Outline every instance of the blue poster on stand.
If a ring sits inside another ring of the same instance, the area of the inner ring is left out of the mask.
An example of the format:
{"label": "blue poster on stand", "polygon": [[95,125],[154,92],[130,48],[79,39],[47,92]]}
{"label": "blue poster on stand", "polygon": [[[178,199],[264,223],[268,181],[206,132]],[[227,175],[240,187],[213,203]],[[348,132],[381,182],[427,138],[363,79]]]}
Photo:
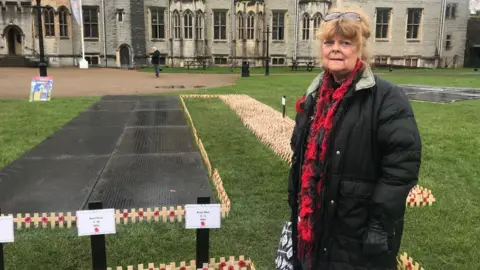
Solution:
{"label": "blue poster on stand", "polygon": [[41,77],[37,76],[32,78],[30,94],[30,102],[35,101],[50,101],[51,97],[51,93],[53,86],[53,78],[51,77]]}

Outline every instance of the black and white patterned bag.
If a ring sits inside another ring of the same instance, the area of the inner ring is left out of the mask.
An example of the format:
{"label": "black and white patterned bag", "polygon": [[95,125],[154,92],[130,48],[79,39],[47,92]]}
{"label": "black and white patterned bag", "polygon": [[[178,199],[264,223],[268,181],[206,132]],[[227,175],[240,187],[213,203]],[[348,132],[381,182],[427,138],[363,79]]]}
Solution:
{"label": "black and white patterned bag", "polygon": [[293,270],[293,258],[292,235],[292,226],[291,222],[285,222],[283,227],[282,232],[277,251],[276,256],[275,262],[277,270]]}

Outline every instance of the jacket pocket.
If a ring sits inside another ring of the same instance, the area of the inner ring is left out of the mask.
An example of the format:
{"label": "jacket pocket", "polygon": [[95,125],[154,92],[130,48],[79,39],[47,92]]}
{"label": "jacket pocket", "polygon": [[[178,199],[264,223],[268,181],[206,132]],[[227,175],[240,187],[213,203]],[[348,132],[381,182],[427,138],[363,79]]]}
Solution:
{"label": "jacket pocket", "polygon": [[359,239],[361,239],[367,229],[369,220],[369,211],[370,199],[373,193],[375,185],[371,183],[365,182],[347,180],[343,179],[340,184],[340,186],[337,209],[338,217],[337,222],[342,234]]}
{"label": "jacket pocket", "polygon": [[341,197],[349,198],[366,199],[370,199],[373,194],[375,186],[375,184],[364,181],[359,180],[355,181],[356,180],[350,180],[342,179],[340,185],[340,193]]}

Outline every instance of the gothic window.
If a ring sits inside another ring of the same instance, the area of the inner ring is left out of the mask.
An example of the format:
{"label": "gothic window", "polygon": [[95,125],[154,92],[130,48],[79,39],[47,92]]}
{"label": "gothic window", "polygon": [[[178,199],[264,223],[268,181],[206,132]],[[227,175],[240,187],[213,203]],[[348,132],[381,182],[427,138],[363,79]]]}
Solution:
{"label": "gothic window", "polygon": [[244,39],[244,35],[245,23],[244,18],[242,12],[238,12],[237,15],[237,22],[238,36],[237,36],[240,40]]}
{"label": "gothic window", "polygon": [[456,18],[456,14],[457,4],[452,4],[451,12],[450,16],[453,20],[454,19]]}
{"label": "gothic window", "polygon": [[193,39],[193,15],[191,11],[189,10],[187,10],[184,14],[184,38],[187,39]]}
{"label": "gothic window", "polygon": [[63,6],[59,8],[59,17],[58,15],[59,21],[60,37],[63,38],[67,38],[69,37],[68,20],[68,16],[69,12],[67,8]]}
{"label": "gothic window", "polygon": [[305,13],[302,18],[302,40],[309,40],[310,38],[310,17],[308,13]]}
{"label": "gothic window", "polygon": [[313,20],[314,26],[313,24],[314,30],[314,39],[317,39],[318,31],[320,27],[322,18],[322,15],[320,13],[316,13],[313,18]]}
{"label": "gothic window", "polygon": [[255,16],[254,12],[249,12],[247,18],[247,39],[252,40],[253,40],[255,36],[254,37],[255,29]]}
{"label": "gothic window", "polygon": [[181,34],[180,15],[176,9],[173,13],[173,19],[174,35],[173,39],[179,39],[181,38]]}
{"label": "gothic window", "polygon": [[203,32],[204,16],[202,11],[198,10],[196,13],[196,18],[195,27],[196,31],[195,36],[196,39],[203,39]]}
{"label": "gothic window", "polygon": [[445,11],[445,18],[448,18],[455,19],[456,15],[457,4],[453,4],[449,3],[450,4],[447,4]]}
{"label": "gothic window", "polygon": [[55,35],[55,16],[54,9],[51,7],[47,7],[44,12],[44,16],[45,36],[48,37],[54,37]]}

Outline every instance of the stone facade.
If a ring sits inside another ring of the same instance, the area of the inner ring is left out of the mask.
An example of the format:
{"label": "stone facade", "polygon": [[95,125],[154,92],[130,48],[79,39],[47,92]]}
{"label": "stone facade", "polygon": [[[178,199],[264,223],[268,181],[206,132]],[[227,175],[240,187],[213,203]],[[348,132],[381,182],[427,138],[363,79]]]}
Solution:
{"label": "stone facade", "polygon": [[[262,66],[267,52],[267,29],[270,33],[268,48],[272,66],[290,65],[293,58],[302,61],[314,61],[319,45],[315,39],[315,31],[329,7],[337,5],[337,0],[136,0],[83,0],[84,38],[85,55],[91,66],[110,67],[131,67],[148,65],[152,46],[157,47],[163,55],[162,63],[172,66],[185,66],[196,60],[206,60],[217,65],[239,65],[245,59],[253,66]],[[364,8],[371,18],[372,30],[371,48],[377,64],[400,65],[421,67],[450,66],[462,66],[465,52],[466,33],[469,10],[468,2],[463,0],[352,0],[343,2],[356,4]],[[81,55],[81,37],[80,28],[72,13],[69,0],[42,0],[43,29],[45,52],[50,66],[76,66]],[[38,57],[38,34],[36,30],[36,1],[0,0],[0,57],[13,54],[29,57]]]}

